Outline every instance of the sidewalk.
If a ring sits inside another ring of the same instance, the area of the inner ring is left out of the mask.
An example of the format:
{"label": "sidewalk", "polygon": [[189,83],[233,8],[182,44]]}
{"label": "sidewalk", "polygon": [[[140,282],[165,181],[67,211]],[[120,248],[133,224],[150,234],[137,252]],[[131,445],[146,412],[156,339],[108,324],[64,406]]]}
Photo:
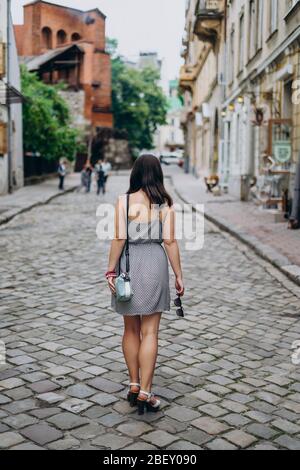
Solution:
{"label": "sidewalk", "polygon": [[54,178],[46,181],[40,184],[28,186],[22,188],[9,195],[0,196],[0,225],[7,223],[17,215],[29,210],[36,206],[46,204],[55,198],[61,195],[74,190],[80,183],[80,175],[76,174],[69,174],[66,178],[64,191],[58,191],[58,179]]}
{"label": "sidewalk", "polygon": [[273,216],[250,202],[241,202],[227,195],[223,195],[219,197],[206,192],[205,184],[200,180],[189,174],[185,174],[180,170],[174,169],[167,170],[167,173],[172,179],[174,187],[178,194],[185,202],[194,204],[198,203],[205,205],[205,215],[207,219],[215,223],[222,229],[228,232],[253,248],[257,254],[270,262],[300,285],[300,230],[292,231],[287,229],[287,222],[279,223],[275,223]]}

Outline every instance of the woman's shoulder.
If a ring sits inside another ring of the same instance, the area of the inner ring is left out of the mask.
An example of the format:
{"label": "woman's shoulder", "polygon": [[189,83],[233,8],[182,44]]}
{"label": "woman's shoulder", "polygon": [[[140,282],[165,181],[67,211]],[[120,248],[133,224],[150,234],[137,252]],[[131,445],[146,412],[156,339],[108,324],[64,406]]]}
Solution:
{"label": "woman's shoulder", "polygon": [[164,221],[166,221],[168,217],[175,212],[173,204],[172,206],[169,206],[167,202],[166,202],[161,206],[160,210],[163,222]]}
{"label": "woman's shoulder", "polygon": [[115,204],[117,208],[122,209],[126,208],[127,200],[127,194],[125,193],[126,194],[121,194],[117,197],[116,204]]}

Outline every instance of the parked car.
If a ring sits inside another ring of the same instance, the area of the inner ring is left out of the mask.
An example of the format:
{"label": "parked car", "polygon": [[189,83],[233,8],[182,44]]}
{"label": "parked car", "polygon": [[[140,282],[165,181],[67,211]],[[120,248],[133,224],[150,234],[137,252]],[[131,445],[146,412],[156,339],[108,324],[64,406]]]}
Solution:
{"label": "parked car", "polygon": [[184,162],[183,158],[177,154],[164,154],[160,156],[160,160],[161,164],[170,165],[177,165],[181,167],[183,166]]}

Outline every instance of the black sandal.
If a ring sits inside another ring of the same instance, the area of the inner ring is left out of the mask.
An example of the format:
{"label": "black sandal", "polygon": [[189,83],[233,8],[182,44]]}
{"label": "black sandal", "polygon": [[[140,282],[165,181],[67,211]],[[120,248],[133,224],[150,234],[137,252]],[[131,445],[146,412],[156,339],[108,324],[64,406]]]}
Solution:
{"label": "black sandal", "polygon": [[154,396],[154,394],[150,392],[151,393],[140,390],[140,394],[143,394],[147,396],[146,400],[137,399],[138,411],[139,416],[144,414],[145,407],[147,412],[155,412],[159,411],[160,406],[160,402],[161,403],[159,399],[156,399],[155,403],[152,403],[151,400]]}
{"label": "black sandal", "polygon": [[140,384],[136,383],[130,383],[129,385],[129,389],[127,395],[127,400],[130,404],[131,407],[133,407],[137,405],[137,400],[139,393],[140,392],[135,392],[131,391],[131,387],[135,386],[140,388]]}

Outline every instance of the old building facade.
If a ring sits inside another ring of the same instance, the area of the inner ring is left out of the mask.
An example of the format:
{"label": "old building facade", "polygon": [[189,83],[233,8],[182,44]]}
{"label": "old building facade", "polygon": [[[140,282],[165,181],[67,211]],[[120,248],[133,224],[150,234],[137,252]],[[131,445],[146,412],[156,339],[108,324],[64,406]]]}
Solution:
{"label": "old building facade", "polygon": [[179,96],[178,89],[178,80],[171,80],[169,83],[168,106],[167,116],[165,125],[159,127],[155,141],[155,150],[160,155],[172,152],[179,152],[180,155],[184,147],[184,138],[183,131],[181,127],[181,113],[183,108],[183,104]]}
{"label": "old building facade", "polygon": [[224,117],[224,155],[219,168],[224,183],[231,193],[246,200],[249,194],[249,187],[253,178],[257,179],[258,190],[269,194],[269,206],[283,206],[282,196],[284,192],[288,198],[292,193],[293,177],[300,148],[299,122],[300,102],[296,98],[297,81],[300,77],[300,55],[299,51],[300,39],[300,2],[287,0],[236,0],[229,3],[227,11],[226,60],[224,95],[222,106],[222,113]]}
{"label": "old building facade", "polygon": [[13,27],[10,11],[10,3],[6,0],[0,0],[0,194],[4,194],[22,186],[24,182],[23,173],[22,103],[22,99],[20,91],[20,77],[18,59]]}
{"label": "old building facade", "polygon": [[251,186],[257,186],[257,193],[267,193],[271,207],[284,205],[283,196],[292,193],[294,171],[300,149],[299,120],[300,113],[299,86],[300,72],[299,68],[300,58],[299,50],[300,32],[300,1],[296,0],[188,0],[183,55],[185,63],[181,73],[181,83],[186,95],[186,107],[182,119],[186,135],[186,152],[190,157],[192,170],[201,177],[218,173],[221,187],[236,197],[247,200]]}
{"label": "old building facade", "polygon": [[221,100],[221,88],[219,84],[219,50],[221,46],[221,39],[224,33],[224,0],[213,2],[214,19],[212,19],[205,2],[197,0],[188,0],[186,10],[186,25],[183,40],[182,58],[186,61],[180,72],[180,86],[184,93],[185,107],[182,117],[182,124],[185,132],[186,148],[186,155],[189,160],[189,169],[198,177],[207,176],[212,172],[216,172],[218,168],[219,122],[219,104]]}
{"label": "old building facade", "polygon": [[29,70],[37,72],[44,81],[51,84],[63,82],[69,86],[63,97],[69,101],[77,126],[91,125],[95,128],[100,127],[113,127],[113,118],[111,108],[111,62],[109,54],[105,50],[105,15],[98,9],[83,11],[58,5],[44,1],[37,0],[24,6],[24,24],[15,26],[15,30],[19,55]]}

